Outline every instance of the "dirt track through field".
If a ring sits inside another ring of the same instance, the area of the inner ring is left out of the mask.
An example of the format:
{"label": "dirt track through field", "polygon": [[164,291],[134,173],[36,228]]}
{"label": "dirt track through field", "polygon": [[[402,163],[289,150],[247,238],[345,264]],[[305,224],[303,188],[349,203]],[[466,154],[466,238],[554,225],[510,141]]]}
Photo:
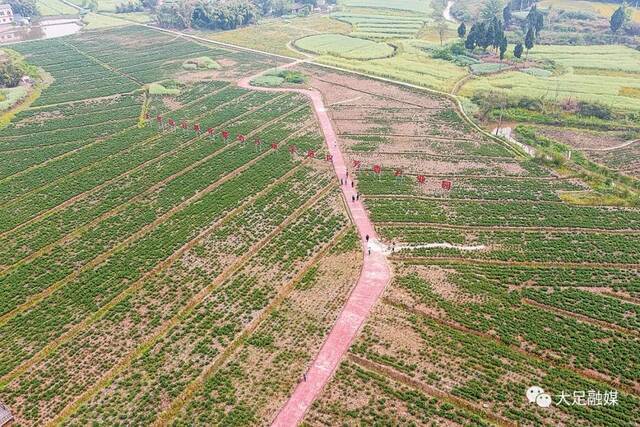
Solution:
{"label": "dirt track through field", "polygon": [[[375,304],[381,295],[391,276],[390,266],[384,253],[375,246],[368,255],[366,235],[373,241],[377,241],[377,235],[362,202],[353,200],[358,190],[350,185],[342,185],[341,189],[351,217],[358,231],[365,254],[363,266],[357,283],[321,348],[305,374],[305,381],[300,382],[287,402],[273,421],[274,426],[294,426],[300,423],[316,398],[330,379]],[[240,87],[253,90],[300,93],[308,97],[311,101],[322,131],[338,179],[347,179],[348,170],[337,142],[337,138],[326,109],[320,92],[316,90],[301,89],[252,87],[250,81],[257,76],[243,78],[237,83]],[[284,66],[297,65],[298,61]]]}

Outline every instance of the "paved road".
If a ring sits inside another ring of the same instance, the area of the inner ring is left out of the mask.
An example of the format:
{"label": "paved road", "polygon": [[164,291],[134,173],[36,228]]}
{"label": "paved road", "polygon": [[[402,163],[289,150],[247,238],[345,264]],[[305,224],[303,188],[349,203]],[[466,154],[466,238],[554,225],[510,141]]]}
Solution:
{"label": "paved road", "polygon": [[[375,230],[361,201],[351,201],[357,190],[351,186],[351,176],[348,184],[341,187],[352,217],[361,239],[364,252],[364,263],[357,283],[338,318],[317,355],[306,373],[306,381],[301,381],[273,422],[273,426],[297,426],[324,386],[329,380],[378,299],[382,293],[391,276],[389,264],[380,245],[373,244],[369,246],[364,237],[368,235],[372,243],[377,242]],[[325,139],[329,152],[333,157],[333,167],[338,178],[346,179],[347,167],[337,142],[337,138],[323,102],[321,94],[316,90],[254,87],[249,84],[255,76],[239,80],[239,86],[247,89],[278,92],[291,91],[303,94],[311,100]],[[368,247],[372,249],[368,255]],[[285,66],[295,65],[292,63]]]}

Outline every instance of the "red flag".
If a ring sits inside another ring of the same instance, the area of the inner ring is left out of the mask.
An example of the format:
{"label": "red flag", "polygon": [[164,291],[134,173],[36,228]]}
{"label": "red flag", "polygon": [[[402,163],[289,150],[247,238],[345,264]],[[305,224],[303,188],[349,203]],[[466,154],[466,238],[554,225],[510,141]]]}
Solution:
{"label": "red flag", "polygon": [[262,142],[260,139],[256,139],[255,141],[255,145],[258,146],[259,146],[263,143]]}
{"label": "red flag", "polygon": [[422,184],[423,182],[424,184],[426,179],[424,175],[418,175],[417,177],[417,181]]}
{"label": "red flag", "polygon": [[176,123],[175,122],[173,119],[168,119],[168,124],[171,126],[175,126]]}
{"label": "red flag", "polygon": [[201,129],[199,124],[195,123],[197,124],[194,124],[193,128],[195,132],[200,133]]}
{"label": "red flag", "polygon": [[307,158],[315,158],[315,151],[313,150],[308,150],[307,154]]}
{"label": "red flag", "polygon": [[223,132],[222,130],[222,135],[223,139],[227,140],[229,136],[229,132],[225,130]]}
{"label": "red flag", "polygon": [[272,143],[271,146],[272,149],[276,150],[278,147],[279,146],[275,143]]}
{"label": "red flag", "polygon": [[214,128],[209,127],[208,129],[207,127],[207,132],[209,136],[213,135],[214,132]]}
{"label": "red flag", "polygon": [[402,176],[402,171],[400,169],[396,169],[394,174],[397,178],[398,177]]}
{"label": "red flag", "polygon": [[333,160],[333,156],[329,154],[328,153],[325,157],[325,160],[331,162]]}
{"label": "red flag", "polygon": [[145,113],[144,115],[144,119],[147,120],[149,120],[150,116],[149,113]]}
{"label": "red flag", "polygon": [[359,169],[361,165],[361,161],[357,160],[353,160],[353,166],[355,169]]}
{"label": "red flag", "polygon": [[379,165],[374,165],[373,167],[373,171],[377,174],[379,174],[381,171],[381,166]]}
{"label": "red flag", "polygon": [[156,120],[158,122],[162,122],[162,117],[161,115],[157,115]]}
{"label": "red flag", "polygon": [[244,143],[246,138],[245,137],[244,135],[240,134],[238,134],[236,138],[239,141]]}
{"label": "red flag", "polygon": [[187,129],[187,124],[184,120],[181,124],[181,128],[183,129]]}
{"label": "red flag", "polygon": [[289,147],[289,151],[291,154],[295,153],[297,149],[295,145],[293,145]]}
{"label": "red flag", "polygon": [[445,180],[444,179],[441,183],[441,188],[444,190],[450,190],[452,186],[452,185],[451,181]]}

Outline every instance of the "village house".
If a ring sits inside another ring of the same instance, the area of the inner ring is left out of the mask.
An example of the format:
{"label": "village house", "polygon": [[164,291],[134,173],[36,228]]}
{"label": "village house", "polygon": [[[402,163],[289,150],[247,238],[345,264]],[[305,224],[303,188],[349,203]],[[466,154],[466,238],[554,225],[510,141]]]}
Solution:
{"label": "village house", "polygon": [[6,4],[0,4],[0,25],[5,24],[12,24],[14,21],[14,17],[12,9],[10,5]]}

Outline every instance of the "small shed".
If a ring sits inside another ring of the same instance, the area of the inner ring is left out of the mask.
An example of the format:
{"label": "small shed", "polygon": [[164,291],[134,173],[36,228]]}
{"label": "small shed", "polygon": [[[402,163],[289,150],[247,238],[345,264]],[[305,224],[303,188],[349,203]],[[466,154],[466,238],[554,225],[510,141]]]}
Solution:
{"label": "small shed", "polygon": [[305,4],[297,3],[292,4],[291,13],[296,14],[300,13],[305,9],[306,5]]}
{"label": "small shed", "polygon": [[9,410],[5,405],[0,402],[0,427],[3,427],[8,425],[14,420],[13,416]]}

